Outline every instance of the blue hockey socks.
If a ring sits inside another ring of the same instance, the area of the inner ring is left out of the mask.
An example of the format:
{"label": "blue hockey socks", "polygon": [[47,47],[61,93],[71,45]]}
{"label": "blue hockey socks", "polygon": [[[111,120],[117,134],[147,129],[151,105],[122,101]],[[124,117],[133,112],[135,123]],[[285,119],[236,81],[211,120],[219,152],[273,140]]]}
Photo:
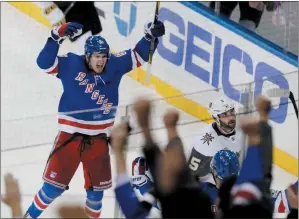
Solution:
{"label": "blue hockey socks", "polygon": [[89,218],[99,218],[101,214],[102,205],[102,201],[104,192],[102,191],[98,191],[86,190],[87,196],[85,208],[85,212]]}
{"label": "blue hockey socks", "polygon": [[27,218],[38,218],[45,209],[51,204],[53,200],[61,195],[65,190],[45,182],[42,187],[35,196],[33,201],[31,205],[27,211],[24,217]]}

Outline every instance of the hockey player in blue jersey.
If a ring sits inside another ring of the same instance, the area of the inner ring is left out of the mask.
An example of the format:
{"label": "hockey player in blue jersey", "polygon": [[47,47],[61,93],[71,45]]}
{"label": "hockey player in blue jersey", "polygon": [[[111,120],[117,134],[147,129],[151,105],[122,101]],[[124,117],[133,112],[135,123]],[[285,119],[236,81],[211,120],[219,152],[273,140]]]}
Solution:
{"label": "hockey player in blue jersey", "polygon": [[54,75],[61,80],[63,90],[58,109],[58,125],[59,131],[45,168],[43,176],[44,184],[35,196],[33,201],[27,212],[25,217],[37,218],[50,204],[66,190],[81,161],[84,171],[86,198],[85,209],[88,217],[95,218],[100,217],[102,206],[103,191],[112,187],[110,159],[108,143],[109,132],[113,125],[118,104],[118,88],[123,75],[139,67],[149,59],[151,40],[154,40],[156,49],[158,42],[158,37],[165,35],[165,28],[163,22],[159,21],[154,24],[150,23],[145,26],[145,34],[133,49],[125,50],[117,54],[111,54],[110,47],[104,38],[100,36],[92,36],[87,39],[85,45],[85,55],[79,55],[72,53],[67,53],[66,55],[58,56],[60,45],[67,38],[73,38],[81,34],[83,25],[76,23],[67,23],[54,28],[51,32],[46,44],[38,56],[37,61],[38,67],[48,74]]}
{"label": "hockey player in blue jersey", "polygon": [[146,173],[148,169],[145,158],[143,157],[138,157],[134,159],[132,163],[132,172],[131,181],[133,188],[136,192],[142,196],[147,192],[148,192],[151,187],[152,187],[153,183],[149,176]]}
{"label": "hockey player in blue jersey", "polygon": [[[219,197],[227,200],[221,200],[222,204],[222,210],[224,209],[222,216],[224,218],[238,218],[245,217],[250,218],[254,217],[265,218],[273,218],[273,213],[291,211],[290,217],[294,216],[298,217],[297,205],[294,206],[293,198],[296,196],[298,189],[298,181],[288,188],[288,192],[284,191],[271,191],[270,186],[272,181],[273,149],[273,143],[272,128],[268,122],[271,109],[271,101],[267,98],[263,96],[259,96],[257,100],[256,107],[259,116],[258,120],[251,117],[246,117],[241,120],[240,126],[242,130],[247,136],[247,149],[245,159],[243,160],[242,167],[238,176],[234,181],[230,181],[231,185],[225,185],[226,192],[222,186]],[[293,194],[289,193],[291,189]],[[227,195],[229,198],[225,199]]]}
{"label": "hockey player in blue jersey", "polygon": [[[153,189],[153,182],[149,176],[147,174],[148,168],[145,157],[138,157],[134,159],[132,163],[132,171],[131,182],[133,189],[139,198],[142,200],[147,193]],[[155,203],[154,207],[157,208],[159,208],[157,203]]]}
{"label": "hockey player in blue jersey", "polygon": [[[217,210],[216,202],[218,195],[218,191],[223,181],[233,176],[237,176],[239,169],[239,162],[237,157],[235,153],[229,150],[221,150],[216,153],[211,162],[211,172],[214,179],[216,183],[216,185],[206,182],[201,183],[202,189],[207,192],[213,203],[212,209],[215,213]],[[289,213],[291,210],[287,195],[287,189],[281,191],[277,190],[271,189],[272,202],[274,210],[274,213]],[[296,191],[298,191],[298,180],[290,186]]]}
{"label": "hockey player in blue jersey", "polygon": [[224,149],[226,150],[221,150],[216,152],[211,161],[210,167],[210,171],[214,179],[215,183],[216,184],[213,184],[209,182],[200,182],[200,184],[202,188],[209,196],[213,205],[212,204],[211,209],[215,214],[217,211],[217,205],[216,205],[218,194],[219,189],[223,181],[235,175],[235,176],[238,175],[239,171],[239,161],[237,156],[233,151]]}
{"label": "hockey player in blue jersey", "polygon": [[[272,198],[272,202],[274,209],[274,213],[290,213],[291,211],[291,207],[288,198],[287,189],[281,191],[272,189],[270,189]],[[289,188],[290,188],[296,193],[294,194],[298,194],[298,179],[296,182],[292,184]]]}
{"label": "hockey player in blue jersey", "polygon": [[155,198],[154,185],[152,181],[147,174],[148,167],[146,161],[144,157],[138,157],[132,161],[132,176],[130,177],[126,167],[126,159],[125,150],[127,146],[127,141],[129,133],[127,124],[121,123],[123,124],[116,125],[112,131],[111,136],[111,146],[113,150],[115,157],[114,161],[115,161],[116,174],[115,179],[115,196],[121,210],[125,218],[161,218],[161,212],[157,205],[157,199]]}

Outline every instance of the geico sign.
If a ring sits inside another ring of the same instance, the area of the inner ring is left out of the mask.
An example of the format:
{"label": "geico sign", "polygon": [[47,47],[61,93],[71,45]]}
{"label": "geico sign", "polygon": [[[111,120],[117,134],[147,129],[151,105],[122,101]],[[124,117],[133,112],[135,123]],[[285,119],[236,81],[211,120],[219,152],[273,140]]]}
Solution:
{"label": "geico sign", "polygon": [[[188,72],[216,88],[218,88],[220,82],[222,86],[225,94],[230,98],[243,104],[245,99],[245,94],[239,90],[235,89],[229,81],[231,71],[230,70],[230,66],[232,61],[241,63],[245,68],[247,73],[253,77],[255,84],[253,93],[254,95],[254,101],[260,95],[265,81],[268,81],[276,85],[282,89],[289,89],[289,84],[281,71],[270,65],[264,62],[253,61],[255,55],[246,52],[232,43],[223,45],[221,36],[213,35],[207,28],[201,27],[190,21],[186,21],[183,17],[169,9],[163,7],[160,10],[159,20],[170,22],[177,27],[177,31],[169,34],[169,38],[165,37],[161,38],[157,51],[161,57],[177,66],[181,66],[184,62],[184,70]],[[270,119],[278,123],[283,123],[287,117],[288,99],[289,98],[283,97],[280,100],[279,106],[273,107],[271,111]],[[212,70],[211,72],[192,62],[192,56],[196,56],[203,61],[212,65]],[[211,53],[200,46],[194,45],[195,38],[199,38],[199,39],[213,48]],[[219,66],[221,62],[223,66]]]}

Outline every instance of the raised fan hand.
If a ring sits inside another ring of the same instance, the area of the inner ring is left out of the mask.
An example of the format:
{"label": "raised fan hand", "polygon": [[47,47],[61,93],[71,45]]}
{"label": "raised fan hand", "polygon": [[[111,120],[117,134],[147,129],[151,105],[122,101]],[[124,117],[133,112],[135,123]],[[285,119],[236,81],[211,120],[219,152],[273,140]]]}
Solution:
{"label": "raised fan hand", "polygon": [[5,194],[3,195],[1,195],[1,201],[2,201],[11,208],[12,212],[12,217],[20,217],[22,216],[21,201],[21,193],[20,195],[19,185],[16,179],[10,174],[6,174],[4,178],[5,184]]}

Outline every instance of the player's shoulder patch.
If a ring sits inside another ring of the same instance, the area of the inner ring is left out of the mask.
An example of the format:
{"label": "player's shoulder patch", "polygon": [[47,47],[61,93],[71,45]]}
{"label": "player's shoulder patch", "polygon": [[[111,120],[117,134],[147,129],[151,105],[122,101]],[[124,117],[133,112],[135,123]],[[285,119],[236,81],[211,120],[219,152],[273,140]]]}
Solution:
{"label": "player's shoulder patch", "polygon": [[213,140],[214,139],[216,138],[212,136],[212,133],[206,132],[203,136],[202,134],[201,140],[203,143],[204,144],[210,145],[210,144]]}
{"label": "player's shoulder patch", "polygon": [[113,55],[116,57],[120,57],[125,55],[126,53],[126,51],[122,51]]}

